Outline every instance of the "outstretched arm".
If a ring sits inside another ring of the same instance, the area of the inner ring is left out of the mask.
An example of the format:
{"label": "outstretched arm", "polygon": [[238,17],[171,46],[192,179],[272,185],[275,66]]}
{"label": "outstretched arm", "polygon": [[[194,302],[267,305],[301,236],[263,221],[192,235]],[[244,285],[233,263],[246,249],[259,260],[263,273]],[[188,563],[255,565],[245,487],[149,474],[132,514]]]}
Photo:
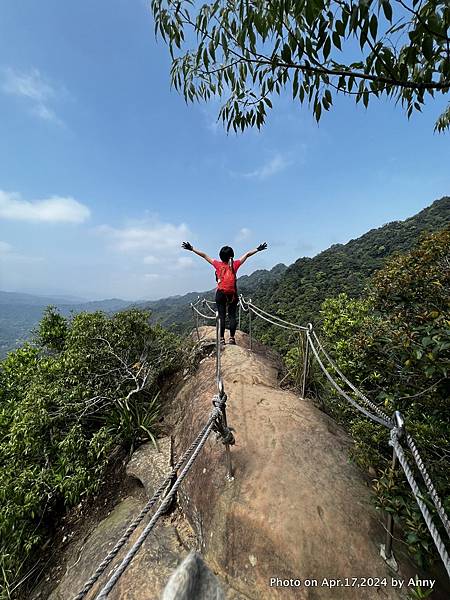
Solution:
{"label": "outstretched arm", "polygon": [[213,266],[213,261],[208,255],[201,251],[196,249],[188,242],[183,242],[182,245],[183,248],[189,251],[191,251],[203,258],[209,263]]}
{"label": "outstretched arm", "polygon": [[241,265],[250,257],[257,253],[258,252],[267,249],[267,243],[265,242],[261,244],[260,244],[256,249],[249,251],[243,255],[240,259]]}

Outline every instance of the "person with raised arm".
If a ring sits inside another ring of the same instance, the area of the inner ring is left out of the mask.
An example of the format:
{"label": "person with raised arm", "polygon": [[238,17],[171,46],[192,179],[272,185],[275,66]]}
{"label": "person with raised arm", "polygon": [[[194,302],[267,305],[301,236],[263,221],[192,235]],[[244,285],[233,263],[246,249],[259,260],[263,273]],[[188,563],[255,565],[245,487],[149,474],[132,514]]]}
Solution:
{"label": "person with raised arm", "polygon": [[220,327],[220,342],[225,345],[225,317],[228,310],[230,331],[229,344],[236,345],[235,334],[237,325],[236,314],[238,303],[238,297],[236,277],[237,271],[246,260],[258,252],[267,249],[267,242],[261,244],[256,248],[245,253],[242,257],[234,261],[234,250],[229,246],[225,246],[220,249],[219,254],[220,260],[210,258],[207,254],[195,248],[188,242],[182,242],[183,248],[196,254],[205,260],[214,267],[217,282],[216,295],[216,304],[219,315]]}

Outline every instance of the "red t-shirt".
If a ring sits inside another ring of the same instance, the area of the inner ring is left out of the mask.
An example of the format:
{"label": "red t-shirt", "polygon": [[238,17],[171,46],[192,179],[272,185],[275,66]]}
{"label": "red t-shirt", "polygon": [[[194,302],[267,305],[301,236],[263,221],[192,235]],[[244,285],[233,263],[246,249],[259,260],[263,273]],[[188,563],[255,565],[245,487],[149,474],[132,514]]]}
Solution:
{"label": "red t-shirt", "polygon": [[[216,274],[216,278],[219,279],[223,265],[228,265],[228,263],[220,260],[215,259],[214,261],[213,259],[213,266],[215,269]],[[241,265],[241,260],[237,259],[239,260],[233,260],[233,268],[235,274],[238,270]],[[219,285],[218,283],[217,289],[219,289]],[[231,291],[233,290],[228,290]]]}

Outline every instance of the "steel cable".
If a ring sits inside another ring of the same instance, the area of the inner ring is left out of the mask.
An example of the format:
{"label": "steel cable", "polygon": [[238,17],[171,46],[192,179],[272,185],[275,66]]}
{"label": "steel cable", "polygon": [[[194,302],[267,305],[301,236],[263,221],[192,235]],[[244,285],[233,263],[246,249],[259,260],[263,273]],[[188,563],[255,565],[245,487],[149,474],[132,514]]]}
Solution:
{"label": "steel cable", "polygon": [[176,475],[181,466],[186,462],[197,446],[209,426],[216,418],[211,414],[208,420],[191,445],[185,452],[172,469],[170,473],[161,484],[134,520],[130,524],[122,536],[100,564],[92,575],[77,595],[72,600],[82,600],[93,586],[119,551],[128,540],[132,534],[157,501]]}
{"label": "steel cable", "polygon": [[421,511],[426,524],[437,550],[443,562],[450,578],[450,559],[443,542],[438,532],[427,507],[421,496],[421,492],[418,486],[408,462],[398,439],[398,431],[395,427],[391,430],[390,437],[390,444],[393,448],[401,465],[418,505]]}
{"label": "steel cable", "polygon": [[336,364],[327,353],[324,348],[314,330],[312,333],[320,351],[321,351],[329,363],[341,379],[353,390],[355,394],[365,402],[369,406],[383,419],[390,422],[390,417],[386,413],[370,400],[357,388],[346,377],[340,370]]}
{"label": "steel cable", "polygon": [[448,536],[450,537],[450,522],[443,506],[440,498],[433,484],[413,439],[411,435],[407,433],[406,436],[406,440],[421,475],[423,479],[445,529]]}
{"label": "steel cable", "polygon": [[211,414],[212,420],[207,427],[203,436],[177,479],[167,494],[156,512],[115,571],[114,571],[105,585],[98,594],[95,600],[104,600],[133,559],[152,530],[160,517],[170,504],[173,497],[188,473],[198,455],[205,444],[214,426],[214,421],[221,413],[221,407],[218,406],[213,409]]}
{"label": "steel cable", "polygon": [[191,304],[192,309],[198,314],[202,317],[209,320],[214,320],[215,318],[215,316],[206,315],[199,311],[195,305]]}
{"label": "steel cable", "polygon": [[[449,537],[450,537],[450,522],[444,509],[440,498],[429,475],[413,439],[411,435],[407,433],[406,440],[421,475],[435,506],[439,516]],[[322,352],[329,363],[342,380],[364,401],[381,417],[388,421],[389,419],[388,415],[372,402],[357,388],[352,384],[340,370],[336,364],[326,352],[316,333],[313,330],[313,335],[318,347]]]}
{"label": "steel cable", "polygon": [[359,404],[344,391],[334,379],[324,365],[312,341],[309,331],[307,331],[307,339],[311,348],[320,367],[327,378],[338,393],[354,406],[359,411],[372,420],[386,427],[391,429],[393,425],[390,420],[383,419],[371,413]]}
{"label": "steel cable", "polygon": [[259,313],[252,304],[248,304],[249,308],[255,315],[264,320],[274,325],[290,331],[299,331],[300,329],[296,327],[287,326],[282,324],[283,323],[278,323]]}
{"label": "steel cable", "polygon": [[[302,331],[306,331],[307,327],[290,322],[268,312],[253,304],[254,303],[250,300],[247,304],[251,307],[257,310],[267,316],[277,320],[293,328],[294,329]],[[277,323],[273,324],[277,325]]]}

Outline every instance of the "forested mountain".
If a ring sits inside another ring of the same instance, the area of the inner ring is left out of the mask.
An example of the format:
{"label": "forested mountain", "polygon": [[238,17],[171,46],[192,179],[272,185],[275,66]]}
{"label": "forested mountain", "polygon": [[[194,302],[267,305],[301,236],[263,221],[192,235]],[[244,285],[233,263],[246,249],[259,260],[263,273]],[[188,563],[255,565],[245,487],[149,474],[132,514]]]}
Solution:
{"label": "forested mountain", "polygon": [[[325,298],[344,292],[353,298],[360,295],[369,277],[384,265],[385,260],[393,254],[410,250],[418,241],[422,233],[436,231],[450,225],[450,197],[443,197],[409,219],[389,223],[345,244],[336,244],[312,258],[303,257],[288,267],[280,263],[269,271],[260,269],[249,275],[239,277],[238,283],[240,292],[253,298],[254,302],[277,314],[302,323],[310,321],[317,323],[321,304]],[[0,357],[29,337],[31,331],[41,319],[45,305],[55,304],[65,316],[73,312],[102,310],[113,312],[126,308],[131,303],[118,299],[81,303],[71,303],[66,300],[0,292]],[[155,320],[180,332],[185,331],[192,323],[189,305],[200,296],[214,297],[212,289],[205,292],[196,292],[133,305],[151,310]],[[265,324],[258,322],[259,331],[266,333],[269,328]]]}
{"label": "forested mountain", "polygon": [[[238,279],[239,291],[247,297],[251,296],[254,302],[270,311],[300,323],[318,322],[320,307],[325,298],[345,292],[351,297],[358,297],[372,274],[383,266],[387,258],[394,254],[407,251],[414,247],[424,232],[433,232],[450,225],[450,197],[443,197],[412,217],[402,221],[395,221],[370,231],[360,237],[345,244],[336,244],[312,258],[300,258],[288,267],[282,264],[277,265],[270,271],[256,271],[249,276],[243,276]],[[199,296],[213,298],[213,290],[201,293],[197,292],[147,303],[144,306],[152,310],[154,317],[164,325],[171,325],[178,331],[184,331],[192,322],[189,304]],[[257,326],[261,333],[268,333],[270,326],[258,319]],[[283,338],[283,333],[276,329],[275,336]],[[271,335],[265,340],[274,343],[273,335]]]}
{"label": "forested mountain", "polygon": [[450,225],[450,197],[443,197],[414,216],[403,221],[397,221],[389,223],[345,244],[334,245],[312,258],[301,258],[288,267],[277,283],[263,286],[253,294],[253,301],[268,310],[300,323],[318,322],[320,307],[325,298],[345,292],[352,298],[360,295],[370,276],[384,265],[386,259],[394,254],[407,251],[415,246],[424,232],[434,232]]}
{"label": "forested mountain", "polygon": [[[7,352],[19,346],[28,339],[42,317],[45,307],[49,305],[56,306],[62,315],[77,314],[81,312],[93,312],[99,310],[112,313],[133,306],[151,310],[155,321],[159,322],[164,325],[173,325],[176,330],[183,331],[192,323],[189,305],[197,299],[199,295],[213,297],[213,290],[199,292],[193,292],[183,295],[166,298],[155,301],[131,303],[127,301],[115,298],[106,300],[82,302],[76,299],[71,300],[67,298],[44,296],[0,291],[0,358],[5,356]],[[250,275],[245,275],[239,278],[240,289],[246,294],[252,294],[264,284],[277,281],[287,267],[281,263],[269,270],[258,270]]]}
{"label": "forested mountain", "polygon": [[[172,297],[137,305],[140,307],[147,308],[151,310],[154,317],[157,321],[166,326],[173,325],[177,331],[183,331],[188,326],[192,325],[192,314],[189,307],[191,302],[195,302],[199,296],[209,298],[214,300],[214,289],[202,292],[193,292],[180,296]],[[261,288],[270,285],[276,285],[280,280],[287,267],[281,263],[275,266],[270,270],[259,270],[255,271],[250,275],[243,275],[238,278],[238,282],[239,292],[247,296],[256,294]]]}

